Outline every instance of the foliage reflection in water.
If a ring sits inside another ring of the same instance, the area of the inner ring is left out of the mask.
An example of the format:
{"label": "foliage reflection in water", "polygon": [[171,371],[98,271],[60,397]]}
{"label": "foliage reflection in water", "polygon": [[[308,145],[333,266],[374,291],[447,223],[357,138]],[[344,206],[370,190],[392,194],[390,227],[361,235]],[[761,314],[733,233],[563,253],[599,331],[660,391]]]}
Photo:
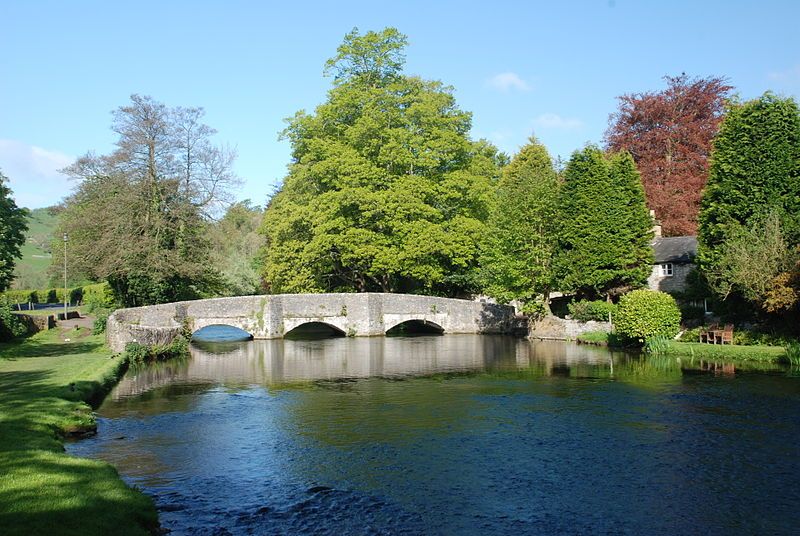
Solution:
{"label": "foliage reflection in water", "polygon": [[100,409],[101,425],[98,437],[70,445],[74,453],[111,461],[128,481],[155,497],[164,526],[182,533],[344,533],[513,534],[612,533],[683,534],[790,533],[797,527],[800,480],[796,449],[799,440],[800,380],[785,369],[748,370],[664,358],[649,359],[560,342],[531,343],[500,336],[404,337],[194,344],[192,359],[128,374]]}

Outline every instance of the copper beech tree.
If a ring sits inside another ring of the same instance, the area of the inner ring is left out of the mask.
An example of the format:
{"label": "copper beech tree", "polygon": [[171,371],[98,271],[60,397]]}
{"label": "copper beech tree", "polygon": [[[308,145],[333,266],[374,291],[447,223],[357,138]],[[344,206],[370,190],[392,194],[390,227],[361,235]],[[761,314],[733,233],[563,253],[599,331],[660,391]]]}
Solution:
{"label": "copper beech tree", "polygon": [[664,91],[627,94],[619,97],[619,109],[610,116],[610,125],[605,135],[606,147],[614,152],[624,150],[631,152],[641,176],[649,207],[654,210],[666,236],[692,235],[697,233],[697,220],[702,194],[708,175],[708,166],[712,140],[717,131],[724,112],[725,104],[731,88],[722,77],[690,78],[685,74],[675,77],[666,76],[667,87]]}

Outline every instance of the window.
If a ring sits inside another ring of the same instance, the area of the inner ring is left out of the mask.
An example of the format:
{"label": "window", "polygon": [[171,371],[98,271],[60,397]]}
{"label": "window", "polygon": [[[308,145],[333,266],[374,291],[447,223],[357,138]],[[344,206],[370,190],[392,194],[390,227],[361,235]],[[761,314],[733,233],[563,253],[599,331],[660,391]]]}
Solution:
{"label": "window", "polygon": [[660,276],[665,277],[669,277],[673,276],[673,264],[671,263],[663,263],[665,264],[660,264]]}

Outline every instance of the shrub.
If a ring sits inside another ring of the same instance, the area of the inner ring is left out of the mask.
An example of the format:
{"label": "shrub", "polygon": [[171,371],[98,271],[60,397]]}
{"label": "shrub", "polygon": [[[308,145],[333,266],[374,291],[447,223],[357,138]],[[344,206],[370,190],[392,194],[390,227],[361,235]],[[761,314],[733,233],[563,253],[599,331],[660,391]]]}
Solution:
{"label": "shrub", "polygon": [[582,300],[578,302],[573,302],[568,305],[569,313],[573,319],[583,322],[592,321],[608,321],[610,313],[613,316],[617,308],[615,304],[600,300],[592,301]]}
{"label": "shrub", "polygon": [[658,336],[672,338],[679,332],[681,317],[680,311],[673,297],[663,292],[646,290],[635,290],[623,296],[620,300],[614,320],[616,333],[627,339],[643,345],[647,339]]}
{"label": "shrub", "polygon": [[524,314],[532,319],[537,320],[545,317],[547,313],[546,307],[542,301],[536,300],[530,300],[532,301],[527,301],[523,304],[522,309],[523,314]]}
{"label": "shrub", "polygon": [[111,309],[115,308],[115,303],[111,289],[107,282],[87,285],[82,288],[82,301],[88,312],[92,312],[96,310]]}
{"label": "shrub", "polygon": [[95,311],[96,317],[93,323],[93,334],[100,334],[105,332],[107,324],[108,317],[110,313],[108,310],[98,310],[100,311]]}
{"label": "shrub", "polygon": [[42,303],[52,304],[53,303],[59,303],[58,296],[58,291],[55,289],[47,289],[38,291],[38,296]]}
{"label": "shrub", "polygon": [[699,342],[700,332],[707,328],[703,327],[698,327],[696,328],[686,330],[682,333],[680,338],[680,342]]}
{"label": "shrub", "polygon": [[7,341],[27,334],[27,326],[13,313],[11,308],[5,298],[0,299],[0,341]]}
{"label": "shrub", "polygon": [[69,296],[70,302],[74,304],[78,304],[82,302],[83,296],[83,287],[76,287],[69,290]]}
{"label": "shrub", "polygon": [[797,341],[793,338],[785,335],[776,334],[755,330],[751,330],[740,328],[735,328],[733,342],[735,345],[754,346],[785,346]]}
{"label": "shrub", "polygon": [[164,345],[148,346],[133,342],[126,344],[125,353],[128,362],[134,365],[143,365],[150,362],[187,357],[189,354],[189,343],[187,339],[181,335],[177,335],[168,345]]}
{"label": "shrub", "polygon": [[145,364],[149,359],[150,351],[148,347],[135,342],[128,342],[125,347],[125,356],[129,363],[134,364]]}
{"label": "shrub", "polygon": [[9,290],[2,294],[6,299],[8,304],[11,306],[18,304],[38,303],[38,293],[34,290]]}

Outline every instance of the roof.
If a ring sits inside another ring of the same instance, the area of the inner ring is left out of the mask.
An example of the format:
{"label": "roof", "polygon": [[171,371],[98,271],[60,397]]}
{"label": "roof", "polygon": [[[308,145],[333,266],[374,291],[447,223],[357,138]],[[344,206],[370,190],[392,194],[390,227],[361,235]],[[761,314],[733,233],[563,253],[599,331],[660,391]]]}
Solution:
{"label": "roof", "polygon": [[697,236],[680,236],[678,237],[660,237],[653,240],[652,245],[654,251],[655,263],[665,263],[669,262],[676,263],[692,263],[697,253]]}

